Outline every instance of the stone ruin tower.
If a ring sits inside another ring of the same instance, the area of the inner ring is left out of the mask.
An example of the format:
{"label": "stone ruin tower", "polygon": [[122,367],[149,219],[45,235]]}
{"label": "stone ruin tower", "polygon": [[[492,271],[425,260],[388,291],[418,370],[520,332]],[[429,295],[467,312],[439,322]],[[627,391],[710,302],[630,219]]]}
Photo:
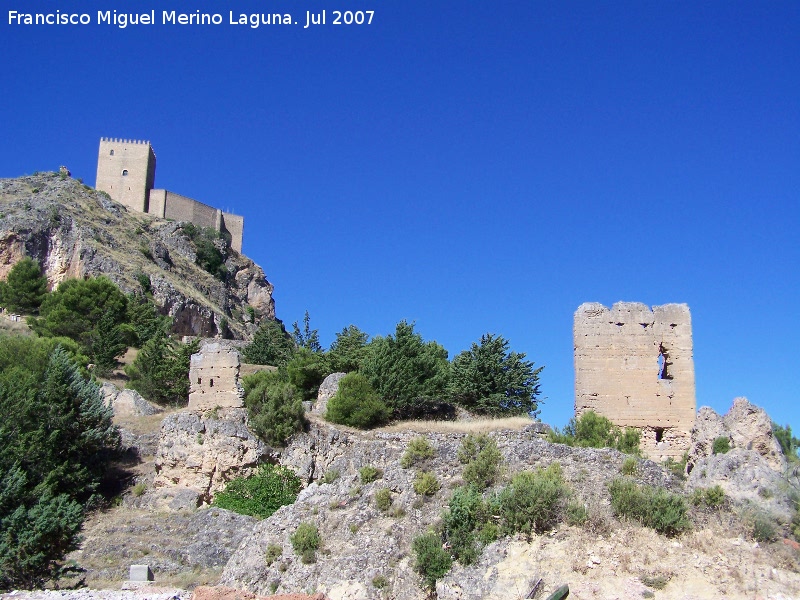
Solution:
{"label": "stone ruin tower", "polygon": [[610,309],[598,303],[583,303],[574,315],[575,407],[576,418],[589,409],[606,417],[619,427],[634,427],[640,430],[642,451],[653,460],[662,460],[671,457],[679,460],[690,447],[690,433],[695,420],[696,409],[691,318],[687,304],[668,304],[651,308],[641,303],[618,302]]}
{"label": "stone ruin tower", "polygon": [[190,388],[188,410],[193,411],[203,411],[218,408],[238,408],[244,406],[244,390],[240,383],[240,358],[238,350],[217,342],[204,343],[198,353],[192,355],[190,359]]}

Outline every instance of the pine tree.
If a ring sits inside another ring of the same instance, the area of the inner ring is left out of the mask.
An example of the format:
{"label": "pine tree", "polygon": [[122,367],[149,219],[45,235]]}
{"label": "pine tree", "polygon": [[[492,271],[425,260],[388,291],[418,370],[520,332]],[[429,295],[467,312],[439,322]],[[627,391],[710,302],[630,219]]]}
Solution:
{"label": "pine tree", "polygon": [[24,257],[13,266],[8,275],[6,282],[0,282],[0,305],[11,311],[26,314],[36,314],[47,293],[47,279],[41,273],[38,263],[29,257]]}

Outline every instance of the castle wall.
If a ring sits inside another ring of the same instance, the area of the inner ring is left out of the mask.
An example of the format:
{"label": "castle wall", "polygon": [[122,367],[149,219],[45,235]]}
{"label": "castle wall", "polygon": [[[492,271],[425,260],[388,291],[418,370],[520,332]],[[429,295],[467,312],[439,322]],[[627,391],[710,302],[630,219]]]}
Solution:
{"label": "castle wall", "polygon": [[148,212],[148,192],[153,186],[155,174],[156,158],[150,143],[145,141],[123,140],[115,138],[101,138],[98,159],[96,183],[96,189],[106,192],[115,200],[138,212]]}
{"label": "castle wall", "polygon": [[619,427],[637,427],[641,433],[641,445],[644,452],[653,459],[680,458],[689,447],[690,432],[695,420],[695,387],[690,309],[684,304],[669,304],[652,308],[640,303],[618,302],[610,309],[598,303],[585,303],[578,308],[574,316],[575,379],[575,416],[591,410],[608,418]]}
{"label": "castle wall", "polygon": [[231,237],[231,247],[235,250],[240,253],[242,252],[243,232],[244,218],[241,216],[222,212],[222,229],[228,232]]}
{"label": "castle wall", "polygon": [[149,195],[149,213],[164,218],[190,222],[199,227],[209,227],[220,233],[225,232],[229,233],[231,237],[231,247],[238,252],[242,250],[243,227],[243,217],[227,213],[195,200],[167,190],[153,189]]}

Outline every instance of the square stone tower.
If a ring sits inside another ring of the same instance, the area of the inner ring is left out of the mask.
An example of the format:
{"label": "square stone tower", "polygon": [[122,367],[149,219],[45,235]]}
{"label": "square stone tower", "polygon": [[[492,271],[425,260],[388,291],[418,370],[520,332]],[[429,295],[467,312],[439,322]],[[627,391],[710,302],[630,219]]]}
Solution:
{"label": "square stone tower", "polygon": [[606,417],[619,427],[634,427],[640,430],[642,450],[652,459],[661,460],[671,457],[678,459],[689,449],[691,429],[694,423],[696,407],[691,318],[688,306],[684,304],[669,304],[652,308],[640,303],[618,302],[610,309],[598,303],[585,303],[579,307],[574,316],[575,408],[576,418],[589,409]]}
{"label": "square stone tower", "polygon": [[146,141],[125,140],[114,138],[101,138],[98,157],[96,184],[96,189],[104,191],[117,201],[138,212],[149,213],[149,192],[154,186],[156,162],[156,157],[150,143]]}

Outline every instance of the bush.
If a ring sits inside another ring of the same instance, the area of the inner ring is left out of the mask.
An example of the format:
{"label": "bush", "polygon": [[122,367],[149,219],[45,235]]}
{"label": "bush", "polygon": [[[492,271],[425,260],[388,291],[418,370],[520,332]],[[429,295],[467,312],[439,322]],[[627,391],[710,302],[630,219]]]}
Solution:
{"label": "bush", "polygon": [[724,491],[721,486],[716,485],[710,488],[698,488],[693,491],[690,497],[691,502],[695,507],[704,504],[710,507],[720,507],[724,501],[725,495]]}
{"label": "bush", "polygon": [[774,520],[763,514],[757,514],[754,518],[752,528],[752,536],[757,542],[766,543],[775,541],[777,538],[777,529]]}
{"label": "bush", "polygon": [[386,513],[392,505],[392,500],[391,491],[387,488],[380,488],[375,494],[375,500],[377,508],[382,512]]}
{"label": "bush", "polygon": [[563,502],[568,494],[568,489],[564,483],[559,463],[553,463],[546,468],[540,468],[533,472],[523,471],[514,476],[510,485],[503,489],[498,498],[503,532],[507,534],[522,533],[541,533],[551,528],[558,522]]}
{"label": "bush", "polygon": [[306,401],[312,401],[317,398],[319,387],[323,380],[330,373],[328,362],[323,354],[311,352],[305,348],[299,348],[285,366],[289,382],[301,392],[302,399]]}
{"label": "bush", "polygon": [[464,481],[484,489],[494,484],[499,476],[499,467],[502,457],[495,440],[484,434],[476,436],[469,434],[464,438],[457,454],[459,461],[466,465],[463,474]]}
{"label": "bush", "polygon": [[800,448],[800,439],[793,436],[791,428],[788,424],[783,427],[774,422],[772,424],[773,434],[778,441],[783,452],[788,461],[792,463],[800,462],[800,457],[798,457],[798,448]]}
{"label": "bush", "polygon": [[567,504],[566,511],[566,523],[572,526],[579,526],[583,525],[588,521],[589,513],[584,503],[577,501],[571,501]]}
{"label": "bush", "polygon": [[325,417],[328,421],[363,429],[379,426],[387,422],[390,416],[391,411],[375,392],[367,379],[359,373],[351,373],[340,379],[338,391],[328,402]]}
{"label": "bush", "polygon": [[383,474],[381,470],[371,466],[365,466],[359,469],[359,473],[360,479],[362,484],[366,484],[374,482],[378,479],[382,478]]}
{"label": "bush", "polygon": [[335,469],[331,469],[326,471],[321,481],[325,484],[330,484],[339,479],[340,475],[339,470]]}
{"label": "bush", "polygon": [[321,541],[318,530],[313,524],[307,523],[301,523],[290,537],[291,542],[295,553],[301,557],[301,561],[305,564],[310,564],[316,562],[316,551],[319,548]]}
{"label": "bush", "polygon": [[361,371],[381,398],[388,404],[396,417],[407,418],[423,416],[431,410],[432,401],[445,395],[449,378],[449,366],[447,351],[436,342],[424,342],[421,336],[413,331],[413,324],[402,321],[396,325],[395,336],[377,337],[368,344],[365,358],[362,364]]}
{"label": "bush", "polygon": [[302,486],[300,479],[289,468],[277,465],[268,464],[262,466],[254,475],[244,478],[237,478],[230,481],[222,492],[217,493],[212,505],[242,514],[256,517],[262,519],[269,517],[282,506],[294,503]]}
{"label": "bush", "polygon": [[425,496],[433,496],[439,491],[440,485],[434,473],[430,472],[421,472],[417,474],[413,483],[414,490],[418,495]]}
{"label": "bush", "polygon": [[629,479],[614,479],[609,486],[612,510],[616,515],[633,519],[645,526],[653,529],[660,533],[670,536],[675,535],[689,528],[690,524],[687,515],[687,508],[683,496],[668,492],[662,488],[656,488],[649,486],[639,486]]}
{"label": "bush", "polygon": [[608,419],[592,411],[585,411],[578,419],[572,418],[562,432],[555,428],[549,435],[548,440],[552,443],[560,443],[572,446],[600,448],[607,447],[614,448],[624,453],[640,455],[639,443],[641,438],[637,429],[629,428],[623,431]]}
{"label": "bush", "polygon": [[482,497],[478,489],[473,486],[464,486],[456,489],[449,503],[449,508],[444,517],[444,534],[454,556],[461,564],[466,565],[473,564],[480,554],[478,531],[483,531],[488,522],[490,515],[489,507]]}
{"label": "bush", "polygon": [[300,392],[283,378],[280,372],[264,372],[245,378],[245,405],[248,410],[250,425],[257,435],[271,446],[284,446],[289,437],[304,428],[305,420]]}
{"label": "bush", "polygon": [[724,454],[731,450],[730,439],[725,436],[721,436],[714,439],[712,446],[712,453],[716,455],[717,454]]}
{"label": "bush", "polygon": [[267,566],[271,566],[282,554],[282,548],[279,546],[274,544],[270,544],[267,549],[265,553],[265,562]]}
{"label": "bush", "polygon": [[430,589],[434,589],[438,579],[444,577],[450,569],[452,565],[452,559],[449,553],[442,548],[442,541],[438,536],[432,533],[428,533],[415,538],[412,543],[412,548],[415,554],[415,568],[422,577],[426,586]]}
{"label": "bush", "polygon": [[627,457],[623,462],[620,471],[623,475],[630,476],[635,476],[638,472],[639,469],[638,462],[634,457]]}
{"label": "bush", "polygon": [[36,314],[47,294],[47,279],[40,272],[39,264],[34,260],[28,257],[24,257],[13,266],[9,272],[5,282],[0,282],[0,306],[4,307],[10,311],[25,314]]}
{"label": "bush", "polygon": [[420,462],[434,457],[435,451],[426,438],[422,437],[414,437],[409,443],[408,447],[401,458],[401,467],[408,468]]}
{"label": "bush", "polygon": [[452,362],[449,390],[454,402],[476,413],[497,416],[525,414],[534,415],[538,413],[539,377],[542,368],[534,369],[533,362],[525,361],[525,353],[509,352],[509,342],[501,336],[486,334],[481,337],[480,344],[473,343],[470,350],[460,353]]}

